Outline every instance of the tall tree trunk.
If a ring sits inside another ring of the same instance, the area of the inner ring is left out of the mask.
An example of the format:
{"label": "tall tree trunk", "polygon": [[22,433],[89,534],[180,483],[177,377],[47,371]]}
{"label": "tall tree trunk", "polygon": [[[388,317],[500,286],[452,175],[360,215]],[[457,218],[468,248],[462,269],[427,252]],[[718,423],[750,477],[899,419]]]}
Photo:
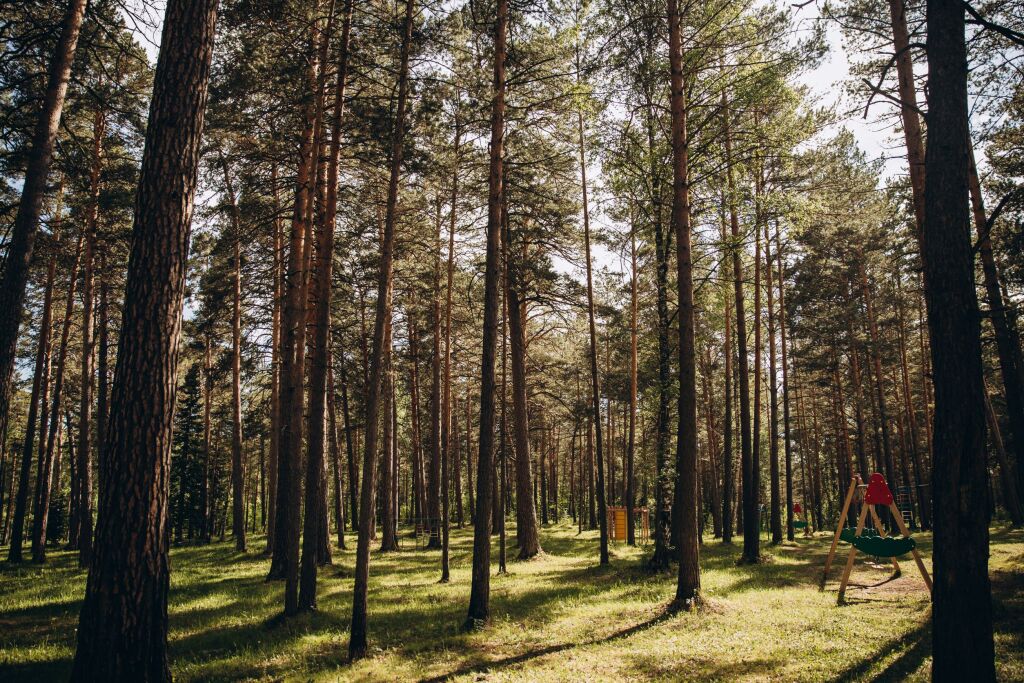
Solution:
{"label": "tall tree trunk", "polygon": [[420,419],[419,370],[418,334],[414,316],[407,313],[407,320],[409,327],[410,412],[412,449],[413,457],[415,464],[414,481],[415,493],[420,516],[425,520],[427,534],[437,534],[438,519],[429,517],[428,491],[426,481],[421,444]]}
{"label": "tall tree trunk", "polygon": [[513,244],[507,211],[503,215],[505,222],[505,254],[511,256],[517,246],[521,248],[520,260],[509,258],[506,271],[506,288],[511,356],[513,420],[512,432],[515,456],[516,502],[516,537],[520,560],[528,559],[541,552],[535,503],[531,493],[533,486],[531,474],[530,433],[528,409],[528,390],[526,384],[526,332],[527,308],[521,292],[521,269],[527,258],[526,244]]}
{"label": "tall tree trunk", "polygon": [[631,271],[630,286],[630,368],[628,437],[625,469],[625,503],[627,510],[627,543],[635,546],[635,491],[634,468],[636,441],[636,432],[638,373],[637,351],[638,345],[638,309],[637,305],[638,293],[638,284],[636,238],[636,229],[631,220],[630,241]]}
{"label": "tall tree trunk", "polygon": [[406,111],[408,95],[408,75],[413,26],[414,0],[406,0],[398,82],[398,97],[391,149],[391,163],[383,237],[381,243],[381,260],[378,275],[372,356],[370,360],[370,381],[366,388],[366,433],[359,509],[362,511],[358,532],[352,616],[350,630],[349,655],[352,660],[364,657],[367,646],[367,596],[369,573],[369,547],[373,518],[375,479],[375,460],[377,448],[377,427],[380,410],[380,394],[384,372],[385,334],[390,326],[392,310],[394,245],[399,185],[404,149]]}
{"label": "tall tree trunk", "polygon": [[[453,418],[451,374],[452,312],[452,300],[455,257],[454,253],[458,203],[461,131],[458,116],[456,112],[453,153],[448,244],[445,291],[443,390],[441,416],[442,477],[446,493],[442,512],[444,517],[443,523],[441,583],[449,580],[449,550],[448,546],[450,525],[449,502],[447,492],[448,471],[454,453],[456,457],[456,473],[458,469],[458,448],[452,437]],[[461,491],[459,491],[457,501],[460,523],[462,510]]]}
{"label": "tall tree trunk", "polygon": [[760,558],[757,510],[757,491],[754,485],[753,462],[750,425],[750,397],[746,321],[743,286],[744,279],[741,255],[742,244],[736,205],[736,191],[732,156],[731,117],[727,95],[723,93],[722,102],[725,136],[729,214],[732,242],[731,246],[736,320],[740,415],[741,468],[743,496],[743,546],[742,561],[749,563],[759,562]]}
{"label": "tall tree trunk", "polygon": [[671,79],[671,97],[673,165],[673,190],[672,221],[676,235],[677,281],[679,304],[679,388],[676,474],[677,500],[681,505],[679,542],[677,549],[680,565],[674,605],[691,610],[700,602],[699,533],[697,507],[699,473],[698,468],[694,309],[688,165],[687,93],[683,70],[684,59],[681,32],[681,18],[677,0],[668,0],[669,48]]}
{"label": "tall tree trunk", "polygon": [[773,263],[768,222],[764,223],[765,254],[765,286],[767,309],[769,360],[769,395],[770,399],[769,412],[770,492],[770,523],[772,544],[781,543],[783,536],[782,528],[778,426],[778,392],[777,369],[776,325],[775,300],[773,286]]}
{"label": "tall tree trunk", "polygon": [[28,276],[45,195],[48,176],[81,26],[87,6],[87,0],[69,0],[61,25],[61,31],[49,64],[46,89],[44,93],[42,107],[37,116],[27,159],[27,165],[20,199],[7,250],[0,288],[0,434],[6,438],[11,396],[11,385]]}
{"label": "tall tree trunk", "polygon": [[[734,488],[733,437],[733,373],[732,320],[732,305],[727,294],[723,296],[724,304],[724,389],[723,448],[722,541],[727,544],[731,544],[734,528],[733,508]],[[725,214],[726,200],[722,191],[721,236],[724,248],[728,241]],[[722,278],[727,287],[728,276],[725,268],[722,268]]]}
{"label": "tall tree trunk", "polygon": [[[671,390],[668,294],[668,265],[671,246],[671,232],[665,229],[662,210],[660,172],[654,156],[655,144],[655,124],[653,98],[649,93],[646,100],[645,116],[651,179],[652,213],[655,242],[655,279],[658,319],[658,405],[655,445],[655,501],[654,550],[648,564],[653,571],[668,571],[671,561],[670,485],[672,478],[668,468],[669,423],[669,403]],[[591,438],[589,430],[587,439],[589,455]],[[652,37],[647,43],[651,50]]]}
{"label": "tall tree trunk", "polygon": [[509,11],[508,0],[497,0],[494,27],[494,56],[491,109],[490,151],[488,185],[488,212],[484,290],[484,309],[480,389],[479,462],[477,470],[477,493],[473,553],[471,594],[465,626],[472,629],[489,621],[491,507],[495,410],[495,359],[498,325],[501,270],[500,255],[503,197],[503,149],[505,121],[506,51],[506,37]]}
{"label": "tall tree trunk", "polygon": [[914,488],[914,498],[917,502],[922,528],[926,530],[931,528],[931,510],[924,493],[924,471],[919,444],[918,428],[911,391],[905,336],[906,324],[899,276],[896,280],[897,294],[897,309],[898,319],[897,324],[900,356],[901,376],[901,384],[904,402],[904,411],[907,416],[909,432],[908,436],[916,486]]}
{"label": "tall tree trunk", "polygon": [[[442,369],[441,354],[440,272],[441,254],[441,201],[439,195],[436,204],[435,237],[435,249],[432,278],[431,307],[431,385],[429,401],[430,405],[429,415],[430,423],[429,437],[430,441],[430,465],[428,473],[428,506],[430,516],[434,519],[441,519],[440,496],[448,494],[441,484],[442,465],[441,422],[441,373]],[[443,545],[439,528],[432,530],[428,547],[436,548]]]}
{"label": "tall tree trunk", "polygon": [[232,500],[232,533],[234,537],[236,551],[243,553],[246,549],[246,540],[244,518],[244,495],[243,448],[241,394],[241,220],[236,196],[226,158],[221,153],[220,157],[226,197],[234,231],[232,269],[232,344],[231,355],[232,377],[232,433],[231,466]]}
{"label": "tall tree trunk", "polygon": [[344,350],[338,354],[341,374],[342,408],[344,423],[348,472],[348,482],[351,524],[354,529],[358,527],[358,509],[355,501],[357,485],[357,471],[356,454],[353,442],[353,433],[348,394],[348,382]]}
{"label": "tall tree trunk", "polygon": [[[597,510],[600,540],[599,561],[601,565],[609,564],[607,517],[606,509],[600,403],[601,395],[598,371],[596,326],[594,306],[589,211],[587,193],[585,142],[583,115],[581,110],[577,115],[579,142],[579,156],[583,202],[584,236],[587,282],[587,304],[589,325],[591,397],[591,408],[594,420],[597,473],[596,472]],[[577,74],[580,66],[579,46],[577,46]],[[515,310],[510,299],[510,316],[514,314]]]}
{"label": "tall tree trunk", "polygon": [[[782,377],[784,448],[785,463],[786,525],[786,536],[789,541],[795,540],[794,525],[793,464],[791,422],[789,360],[786,325],[787,317],[785,298],[785,273],[783,265],[781,232],[777,224],[775,233],[778,293],[778,325],[780,333]],[[805,494],[804,507],[807,508],[806,484],[804,488]],[[808,513],[805,509],[804,521],[807,522]]]}
{"label": "tall tree trunk", "polygon": [[60,420],[64,379],[71,323],[74,309],[74,301],[85,236],[83,231],[78,240],[67,288],[61,336],[55,365],[53,371],[53,382],[50,391],[51,405],[48,418],[44,417],[48,430],[44,449],[41,453],[41,468],[35,500],[32,541],[33,563],[45,563],[48,525],[52,502],[51,493],[55,486],[60,487],[60,460],[62,455],[59,442]]}
{"label": "tall tree trunk", "polygon": [[[978,236],[978,246],[988,306],[988,315],[993,327],[1006,403],[1007,416],[1010,428],[1012,450],[1016,453],[1018,480],[1014,484],[1018,491],[1024,488],[1024,379],[1020,340],[1016,326],[1010,318],[1000,286],[1000,280],[991,245],[990,228],[986,214],[974,154],[973,145],[969,145],[969,185],[973,220]],[[1024,521],[1018,517],[1013,523],[1019,527]]]}
{"label": "tall tree trunk", "polygon": [[895,484],[895,469],[889,428],[888,409],[883,384],[883,375],[881,363],[879,335],[873,300],[867,278],[863,257],[860,260],[860,284],[863,297],[865,301],[868,326],[872,348],[871,353],[875,377],[876,397],[878,408],[883,451],[883,463],[887,480]]}
{"label": "tall tree trunk", "polygon": [[267,465],[268,473],[267,482],[268,494],[266,538],[265,554],[271,554],[275,546],[275,536],[277,511],[281,424],[281,351],[282,303],[285,273],[283,262],[284,239],[278,190],[278,168],[276,164],[272,167],[271,178],[274,213],[273,224],[273,258],[272,262],[273,296],[271,319],[271,384],[270,411],[270,445]]}
{"label": "tall tree trunk", "polygon": [[[40,320],[33,379],[22,447],[22,458],[14,504],[8,562],[19,563],[23,560],[22,554],[25,520],[27,512],[32,459],[35,452],[36,425],[41,405],[43,413],[47,411],[46,389],[49,379],[49,364],[50,336],[52,325],[52,302],[58,252],[61,244],[60,231],[63,196],[62,186],[57,197],[51,249],[44,289],[44,296]],[[40,458],[37,466],[36,499],[42,484],[43,460],[43,448],[40,448]],[[12,489],[14,485],[13,469],[14,457],[13,451],[3,474],[11,471]],[[0,476],[0,495],[5,485],[5,478]],[[39,435],[41,443],[45,438],[42,429]],[[39,509],[35,508],[35,515],[39,517]],[[0,435],[5,441],[7,435]]]}
{"label": "tall tree trunk", "polygon": [[[326,439],[328,425],[331,431],[330,443],[334,452],[336,472],[336,434],[333,416],[333,399],[328,399],[328,391],[333,395],[333,383],[327,383],[330,376],[331,302],[334,246],[341,139],[341,127],[344,114],[351,21],[353,0],[345,0],[340,51],[324,189],[326,194],[317,232],[316,257],[316,270],[312,285],[314,306],[310,359],[310,384],[305,489],[305,515],[303,526],[298,606],[302,610],[316,609],[317,568],[324,555],[322,546],[326,545],[329,554],[329,533],[321,518],[326,516],[327,490],[325,472],[327,444]],[[321,55],[325,60],[331,32],[331,22],[322,40]],[[338,504],[340,545],[344,545]]]}
{"label": "tall tree trunk", "polygon": [[394,487],[398,476],[395,458],[394,402],[395,402],[393,375],[393,346],[392,327],[390,321],[385,330],[384,371],[383,382],[385,382],[382,413],[383,419],[383,441],[381,451],[382,466],[381,471],[381,489],[382,497],[380,502],[382,535],[381,552],[398,551],[396,529],[395,502]]}
{"label": "tall tree trunk", "polygon": [[103,138],[106,125],[105,117],[101,109],[94,113],[93,137],[93,160],[90,178],[90,202],[87,216],[82,289],[83,310],[82,319],[82,347],[78,455],[78,500],[73,502],[78,511],[78,533],[79,567],[87,568],[91,560],[93,523],[92,514],[92,468],[90,464],[92,423],[92,405],[94,373],[93,361],[95,340],[94,335],[94,303],[95,261],[100,184],[103,156]]}
{"label": "tall tree trunk", "polygon": [[167,655],[168,521],[171,443],[179,341],[192,212],[216,18],[216,0],[168,0],[137,193],[122,325],[111,404],[110,427],[102,461],[106,471],[96,530],[96,541],[80,618],[72,681],[119,680],[170,681]]}
{"label": "tall tree trunk", "polygon": [[980,336],[980,323],[969,234],[967,64],[964,5],[954,0],[927,0],[928,132],[925,187],[924,243],[924,273],[935,393],[935,417],[933,455],[935,506],[933,622],[933,677],[937,680],[995,681],[991,596],[988,567],[989,545],[983,375]]}
{"label": "tall tree trunk", "polygon": [[311,251],[310,211],[314,202],[318,121],[320,112],[317,106],[321,82],[320,45],[322,38],[319,0],[312,8],[305,78],[307,89],[303,94],[301,114],[304,125],[300,140],[295,187],[295,198],[291,220],[284,303],[281,327],[281,404],[276,513],[273,550],[268,579],[285,579],[284,613],[289,616],[298,612],[300,563],[299,544],[301,529],[301,458],[303,434],[305,360],[308,298],[307,277],[308,255]]}

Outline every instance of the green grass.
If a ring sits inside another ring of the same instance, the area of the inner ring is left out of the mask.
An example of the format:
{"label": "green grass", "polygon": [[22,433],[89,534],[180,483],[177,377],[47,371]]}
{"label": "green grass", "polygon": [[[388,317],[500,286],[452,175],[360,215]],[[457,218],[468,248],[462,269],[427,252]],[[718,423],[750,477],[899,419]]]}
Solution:
{"label": "green grass", "polygon": [[[456,680],[707,680],[928,680],[930,665],[929,599],[911,558],[902,562],[903,576],[890,581],[890,566],[872,566],[859,557],[847,606],[836,607],[836,585],[844,557],[840,556],[823,593],[817,586],[830,538],[825,534],[776,547],[763,545],[769,561],[759,566],[735,566],[739,548],[710,540],[702,547],[702,587],[709,604],[702,612],[669,616],[664,609],[674,593],[674,575],[650,575],[642,567],[648,549],[614,545],[611,567],[598,568],[596,534],[561,525],[543,530],[544,556],[528,562],[509,562],[509,574],[491,578],[492,627],[470,634],[460,632],[469,594],[472,530],[453,531],[451,584],[439,585],[439,552],[415,549],[407,537],[401,553],[372,553],[369,603],[370,657],[351,666],[346,662],[354,551],[336,552],[333,565],[320,571],[318,612],[281,621],[282,584],[263,581],[269,562],[257,552],[235,554],[230,543],[173,549],[170,611],[170,654],[176,680],[417,680],[452,677]],[[69,672],[85,576],[71,553],[53,552],[47,567],[0,565],[0,680],[62,680]],[[1024,680],[1024,531],[993,528],[991,565],[993,581],[998,674],[1001,680]],[[930,536],[918,534],[919,545],[930,570]],[[251,539],[251,548],[263,548],[261,537]]]}

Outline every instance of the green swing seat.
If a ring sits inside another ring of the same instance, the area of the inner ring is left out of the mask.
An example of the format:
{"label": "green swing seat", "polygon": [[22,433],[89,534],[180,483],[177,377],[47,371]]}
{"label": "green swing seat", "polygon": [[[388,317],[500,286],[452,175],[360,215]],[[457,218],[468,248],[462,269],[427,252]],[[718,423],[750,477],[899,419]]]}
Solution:
{"label": "green swing seat", "polygon": [[793,525],[795,529],[803,529],[807,527],[807,522],[803,521],[795,521],[794,520]]}
{"label": "green swing seat", "polygon": [[[856,527],[844,527],[840,534],[840,540],[847,543],[852,543],[854,538],[856,537]],[[868,527],[862,528],[861,538],[872,537],[878,537],[878,533],[876,529]]]}
{"label": "green swing seat", "polygon": [[890,558],[904,555],[916,548],[916,543],[913,538],[895,537],[864,536],[853,538],[852,543],[858,550],[872,556]]}

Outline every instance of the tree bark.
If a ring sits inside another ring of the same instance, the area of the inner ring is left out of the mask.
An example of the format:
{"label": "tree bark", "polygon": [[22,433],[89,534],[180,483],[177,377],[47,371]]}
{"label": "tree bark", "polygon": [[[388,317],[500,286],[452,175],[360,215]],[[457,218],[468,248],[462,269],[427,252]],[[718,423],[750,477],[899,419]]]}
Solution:
{"label": "tree bark", "polygon": [[380,410],[380,394],[384,372],[385,334],[390,325],[392,310],[394,248],[399,184],[404,150],[406,109],[408,96],[408,75],[413,26],[414,0],[406,0],[398,82],[398,97],[391,149],[391,163],[383,237],[381,243],[381,260],[378,275],[372,355],[370,361],[370,381],[366,388],[366,433],[359,509],[362,511],[358,532],[352,616],[350,629],[349,658],[354,660],[365,656],[367,647],[367,596],[369,572],[369,547],[373,517],[375,478],[375,460],[377,448],[377,427]]}
{"label": "tree bark", "polygon": [[492,490],[495,408],[495,358],[498,327],[501,265],[500,255],[503,197],[503,152],[505,113],[506,59],[506,38],[509,6],[507,0],[497,0],[494,27],[494,57],[491,108],[491,126],[488,189],[488,212],[484,290],[484,309],[480,391],[479,458],[477,477],[476,520],[474,535],[471,594],[465,627],[474,628],[489,622],[490,568],[490,514]]}
{"label": "tree bark", "polygon": [[519,550],[518,559],[523,560],[533,557],[541,552],[536,509],[532,489],[529,416],[527,403],[528,395],[526,372],[526,333],[527,307],[520,290],[522,277],[520,271],[526,259],[526,246],[513,243],[505,212],[505,236],[506,254],[510,255],[516,246],[521,248],[521,262],[510,258],[506,271],[506,288],[511,356],[513,420],[512,431],[515,456],[516,502],[516,539]]}
{"label": "tree bark", "polygon": [[775,298],[773,288],[773,271],[774,267],[771,248],[771,240],[767,220],[764,229],[765,251],[765,286],[767,309],[769,360],[769,427],[770,479],[770,524],[772,544],[782,543],[783,534],[782,529],[778,424],[778,396],[777,363]]}
{"label": "tree bark", "polygon": [[281,425],[281,352],[282,300],[284,289],[283,247],[283,229],[278,191],[278,168],[276,164],[272,167],[271,178],[274,213],[273,224],[273,257],[272,262],[273,296],[271,320],[271,386],[270,409],[270,444],[267,466],[267,536],[264,554],[271,554],[275,546],[275,537],[277,510]]}
{"label": "tree bark", "polygon": [[168,0],[137,195],[122,325],[111,402],[110,427],[103,459],[105,484],[100,502],[95,544],[78,631],[78,642],[72,673],[73,681],[171,681],[166,650],[169,576],[167,525],[171,444],[179,340],[190,228],[216,20],[216,0]]}
{"label": "tree bark", "polygon": [[981,356],[980,323],[969,234],[967,65],[964,6],[955,0],[927,0],[928,105],[929,119],[925,182],[924,243],[924,272],[935,396],[933,476],[935,507],[932,669],[934,680],[995,680],[991,596],[988,567],[989,545],[983,373]]}
{"label": "tree bark", "polygon": [[227,160],[221,153],[220,159],[223,175],[226,199],[231,216],[233,233],[232,286],[232,345],[231,354],[232,376],[232,439],[231,462],[232,503],[232,533],[234,537],[236,551],[243,553],[246,549],[246,534],[244,521],[244,486],[241,393],[241,219]]}
{"label": "tree bark", "polygon": [[625,469],[625,503],[627,510],[627,543],[632,546],[636,544],[635,535],[635,518],[634,514],[635,500],[634,461],[635,460],[638,375],[637,351],[638,347],[638,311],[637,307],[638,287],[636,238],[636,227],[631,223],[630,240],[631,273],[630,284],[630,368],[628,436]]}
{"label": "tree bark", "polygon": [[[316,249],[316,270],[313,282],[314,317],[310,356],[310,382],[305,491],[305,516],[303,528],[298,606],[300,610],[312,610],[316,607],[317,569],[323,554],[321,546],[326,544],[329,550],[329,534],[320,519],[326,512],[327,487],[324,474],[327,448],[326,436],[329,425],[336,472],[336,435],[333,417],[333,400],[328,398],[328,390],[333,394],[333,384],[329,384],[330,370],[331,304],[334,244],[338,197],[338,182],[341,147],[341,126],[344,114],[353,0],[346,0],[344,12],[325,184],[326,195],[318,229]],[[344,545],[339,503],[336,507],[340,544]],[[331,32],[329,27],[320,53],[325,56]]]}
{"label": "tree bark", "polygon": [[[600,400],[601,394],[598,370],[596,329],[593,293],[589,211],[587,196],[585,141],[583,115],[580,110],[577,114],[579,140],[579,155],[583,204],[584,239],[587,281],[587,301],[590,349],[591,409],[594,417],[596,473],[597,511],[600,540],[599,561],[602,566],[609,563],[607,518],[605,492]],[[577,45],[577,72],[579,72],[579,49]],[[514,310],[510,299],[510,319]]]}
{"label": "tree bark", "polygon": [[676,472],[677,500],[681,505],[678,553],[680,567],[674,604],[679,608],[692,609],[700,602],[699,531],[697,510],[699,472],[698,468],[694,309],[688,165],[687,90],[683,71],[684,57],[681,33],[681,17],[677,0],[668,0],[669,48],[671,79],[671,98],[673,165],[673,190],[672,221],[676,235],[677,281],[679,304],[679,388]]}

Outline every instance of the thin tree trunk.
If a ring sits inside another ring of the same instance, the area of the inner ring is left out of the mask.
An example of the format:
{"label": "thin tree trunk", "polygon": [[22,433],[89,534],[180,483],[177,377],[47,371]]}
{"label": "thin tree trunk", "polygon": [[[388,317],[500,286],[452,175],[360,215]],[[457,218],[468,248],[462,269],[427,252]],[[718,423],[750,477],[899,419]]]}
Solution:
{"label": "thin tree trunk", "polygon": [[38,114],[28,154],[26,173],[6,255],[0,288],[0,434],[6,438],[11,396],[11,385],[28,276],[45,195],[48,176],[81,26],[87,6],[87,0],[70,0],[64,14],[59,37],[51,57],[42,107]]}
{"label": "thin tree trunk", "polygon": [[671,81],[672,146],[673,150],[673,190],[672,221],[676,235],[677,277],[679,308],[679,391],[676,472],[677,500],[681,505],[678,552],[680,566],[674,605],[686,609],[694,609],[700,601],[700,588],[698,504],[698,464],[694,309],[688,164],[687,91],[683,70],[684,57],[681,33],[682,20],[677,0],[668,0],[669,46]]}
{"label": "thin tree trunk", "polygon": [[375,476],[375,460],[377,448],[377,426],[380,410],[380,394],[384,372],[385,334],[390,326],[392,310],[394,245],[399,185],[404,149],[406,111],[408,94],[408,75],[413,26],[414,0],[406,0],[398,83],[398,97],[391,150],[391,163],[377,292],[372,355],[370,363],[370,381],[366,389],[366,436],[364,448],[363,476],[359,508],[362,512],[359,526],[353,598],[353,611],[350,628],[349,657],[353,660],[365,657],[367,646],[367,596],[369,573],[369,548],[374,500]]}
{"label": "thin tree trunk", "polygon": [[[27,512],[32,459],[36,449],[34,441],[40,406],[44,414],[47,409],[47,386],[49,381],[50,339],[52,324],[52,304],[58,252],[61,244],[60,232],[62,220],[63,190],[62,185],[57,195],[53,229],[52,250],[47,269],[42,310],[40,320],[32,387],[22,447],[22,459],[17,491],[14,497],[14,505],[8,563],[21,563],[25,519]],[[14,486],[14,453],[12,452],[9,461],[5,461],[5,469],[0,479],[0,495],[4,492],[6,472],[11,471],[12,490]],[[43,449],[41,446],[36,479],[36,500],[42,484],[43,460]],[[35,539],[37,534],[33,533],[33,556],[36,556]],[[39,431],[39,440],[43,442],[45,429]],[[34,516],[39,517],[39,510],[36,506]],[[5,444],[7,435],[0,435]]]}
{"label": "thin tree trunk", "polygon": [[767,309],[769,360],[769,394],[770,398],[769,413],[770,495],[770,523],[772,544],[782,543],[783,536],[782,527],[778,426],[778,400],[776,326],[775,300],[773,288],[773,263],[768,222],[765,221],[764,229],[765,251],[765,286]]}
{"label": "thin tree trunk", "polygon": [[489,621],[490,571],[490,516],[493,468],[493,442],[495,403],[495,358],[498,329],[500,278],[501,274],[500,255],[503,197],[503,148],[505,120],[506,52],[506,38],[508,19],[508,0],[497,0],[494,29],[494,68],[492,85],[490,150],[488,188],[488,212],[484,291],[484,309],[480,388],[479,461],[477,472],[476,522],[474,532],[471,594],[465,627],[474,628]]}
{"label": "thin tree trunk", "polygon": [[630,367],[628,437],[625,468],[625,503],[627,511],[627,543],[632,546],[636,544],[635,533],[635,518],[634,514],[635,500],[634,461],[635,460],[638,375],[637,349],[638,345],[638,283],[636,237],[636,230],[631,220],[630,241],[631,273],[630,284]]}
{"label": "thin tree trunk", "polygon": [[532,495],[531,458],[529,439],[530,433],[527,401],[528,391],[526,384],[526,328],[527,313],[526,302],[522,299],[519,267],[527,258],[526,244],[514,245],[506,211],[504,215],[506,255],[511,255],[516,245],[521,248],[521,263],[509,258],[506,273],[506,294],[508,302],[508,315],[511,358],[513,419],[512,433],[515,456],[516,502],[516,538],[519,549],[518,559],[523,560],[533,557],[541,552],[535,503]]}
{"label": "thin tree trunk", "polygon": [[[298,605],[301,610],[316,609],[317,569],[324,557],[324,544],[329,554],[329,532],[324,521],[327,511],[327,491],[325,474],[327,443],[327,428],[330,427],[330,443],[336,459],[336,433],[334,427],[333,400],[328,398],[328,392],[334,393],[330,370],[331,304],[335,227],[338,200],[337,193],[341,147],[341,127],[344,114],[351,20],[353,0],[346,0],[345,5],[328,156],[324,182],[326,194],[317,232],[315,277],[312,282],[314,307],[310,359],[310,386],[305,487],[305,516],[303,527]],[[321,39],[321,61],[325,61],[334,17],[329,20],[326,33]],[[320,92],[318,109],[323,110],[324,94]],[[343,548],[344,542],[341,532],[343,525],[339,523],[339,539]]]}
{"label": "thin tree trunk", "polygon": [[220,158],[227,202],[231,214],[232,226],[234,233],[232,271],[232,347],[231,354],[232,376],[232,452],[231,466],[232,500],[232,533],[235,539],[235,549],[239,552],[246,551],[246,541],[244,519],[244,487],[241,396],[241,221],[236,197],[226,158],[221,153]]}
{"label": "thin tree trunk", "polygon": [[750,397],[746,321],[743,286],[744,280],[741,252],[742,246],[736,204],[736,191],[732,156],[731,117],[727,96],[723,92],[722,101],[723,117],[725,125],[725,142],[729,214],[732,242],[731,248],[736,318],[736,330],[738,365],[740,417],[741,466],[743,497],[743,533],[744,539],[742,560],[747,563],[760,562],[758,523],[756,505],[757,490],[754,485],[753,462],[750,425]]}
{"label": "thin tree trunk", "polygon": [[[596,328],[593,293],[589,211],[587,193],[585,146],[583,115],[581,111],[577,113],[579,140],[579,155],[583,201],[584,231],[584,240],[587,278],[587,301],[589,328],[591,389],[592,411],[594,419],[597,472],[595,485],[597,493],[597,510],[600,539],[599,561],[601,565],[609,564],[607,517],[606,509],[600,403],[601,396],[598,372]],[[510,315],[515,312],[510,299]],[[579,67],[579,50],[577,46],[577,67]]]}
{"label": "thin tree trunk", "polygon": [[274,544],[268,579],[285,579],[284,614],[293,615],[299,611],[299,543],[301,530],[301,460],[304,410],[303,385],[304,380],[308,297],[307,280],[308,254],[311,250],[311,229],[309,214],[314,202],[318,121],[320,113],[317,104],[320,88],[320,43],[322,39],[319,15],[320,3],[316,2],[311,9],[313,17],[306,56],[307,62],[305,78],[307,90],[303,95],[302,112],[304,127],[301,137],[289,241],[290,245],[285,286],[285,296],[281,327],[281,405],[276,514]]}
{"label": "thin tree trunk", "polygon": [[271,554],[275,546],[275,535],[277,511],[281,424],[281,353],[282,299],[284,290],[283,245],[283,229],[278,191],[278,168],[276,164],[272,167],[271,178],[274,213],[273,226],[273,259],[272,263],[273,293],[271,329],[271,386],[270,409],[270,446],[267,465],[268,471],[267,481],[268,487],[267,523],[266,530],[267,536],[264,554]]}
{"label": "thin tree trunk", "polygon": [[[778,324],[780,333],[782,377],[784,443],[786,490],[786,536],[789,541],[795,540],[794,525],[793,463],[791,424],[790,386],[786,323],[787,319],[785,292],[785,273],[783,265],[781,234],[780,228],[776,225],[775,241],[776,245],[777,278],[779,299],[778,308]],[[805,494],[804,506],[807,506],[805,484],[804,488]],[[808,521],[806,510],[804,520]]]}
{"label": "thin tree trunk", "polygon": [[[723,445],[723,480],[722,541],[727,544],[731,544],[734,528],[733,508],[734,486],[733,439],[733,393],[732,389],[733,375],[732,318],[732,307],[729,297],[724,295],[724,388]],[[727,243],[726,221],[724,212],[726,203],[723,190],[722,196],[721,235],[723,246]],[[722,279],[727,282],[728,275],[722,267]]]}
{"label": "thin tree trunk", "polygon": [[51,493],[54,486],[60,486],[60,467],[61,451],[59,444],[60,417],[66,361],[79,267],[82,256],[85,236],[84,232],[79,236],[68,283],[61,337],[53,374],[53,382],[50,391],[51,406],[48,419],[43,417],[48,427],[45,449],[41,454],[42,468],[39,487],[36,494],[32,541],[33,563],[45,563],[48,524],[51,507]]}
{"label": "thin tree trunk", "polygon": [[[441,420],[442,476],[445,492],[443,510],[442,567],[441,582],[447,582],[449,578],[449,530],[450,526],[449,499],[447,492],[448,470],[454,453],[456,457],[456,472],[458,472],[458,448],[452,437],[453,418],[451,374],[452,314],[452,300],[455,254],[454,255],[458,204],[459,154],[461,135],[458,117],[456,113],[453,158],[451,199],[445,291],[444,350],[442,411]],[[459,491],[457,501],[460,523],[462,510],[461,491]]]}

